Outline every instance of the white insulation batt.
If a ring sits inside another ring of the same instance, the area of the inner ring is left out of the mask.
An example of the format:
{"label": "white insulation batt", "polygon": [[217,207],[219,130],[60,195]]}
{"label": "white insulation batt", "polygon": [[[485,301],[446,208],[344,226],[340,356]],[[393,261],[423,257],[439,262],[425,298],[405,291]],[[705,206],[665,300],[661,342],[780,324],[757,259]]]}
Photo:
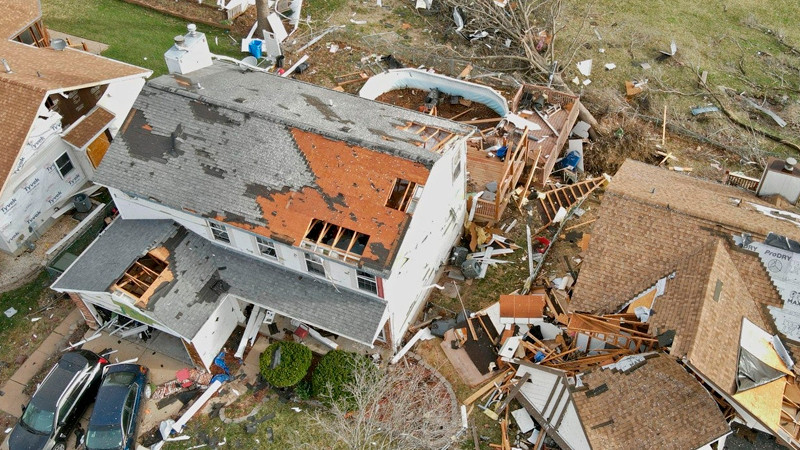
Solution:
{"label": "white insulation batt", "polygon": [[434,88],[445,94],[459,96],[465,99],[484,104],[504,118],[509,112],[507,101],[500,93],[489,87],[413,68],[404,68],[391,70],[371,77],[358,93],[361,97],[373,100],[385,93],[395,90],[408,88],[429,91]]}

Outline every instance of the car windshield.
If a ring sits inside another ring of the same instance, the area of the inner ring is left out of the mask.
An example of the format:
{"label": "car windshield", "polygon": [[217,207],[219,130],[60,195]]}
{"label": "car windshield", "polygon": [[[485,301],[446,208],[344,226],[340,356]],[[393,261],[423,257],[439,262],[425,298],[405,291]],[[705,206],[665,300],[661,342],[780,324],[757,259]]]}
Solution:
{"label": "car windshield", "polygon": [[96,450],[107,449],[117,449],[121,447],[123,438],[121,430],[118,426],[107,426],[105,427],[89,428],[86,440],[86,445],[88,449]]}
{"label": "car windshield", "polygon": [[21,420],[24,425],[35,432],[44,433],[51,433],[53,429],[54,419],[55,412],[41,409],[31,402],[26,408],[22,417]]}

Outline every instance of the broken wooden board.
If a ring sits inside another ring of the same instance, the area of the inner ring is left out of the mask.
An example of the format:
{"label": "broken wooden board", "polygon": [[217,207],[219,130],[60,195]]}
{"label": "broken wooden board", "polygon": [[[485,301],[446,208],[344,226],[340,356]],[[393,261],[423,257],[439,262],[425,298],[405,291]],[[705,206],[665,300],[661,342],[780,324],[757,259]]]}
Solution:
{"label": "broken wooden board", "polygon": [[604,183],[606,179],[603,175],[577,183],[550,190],[544,193],[544,196],[539,199],[540,211],[543,222],[548,224],[553,222],[559,210],[563,208],[568,211],[576,204]]}

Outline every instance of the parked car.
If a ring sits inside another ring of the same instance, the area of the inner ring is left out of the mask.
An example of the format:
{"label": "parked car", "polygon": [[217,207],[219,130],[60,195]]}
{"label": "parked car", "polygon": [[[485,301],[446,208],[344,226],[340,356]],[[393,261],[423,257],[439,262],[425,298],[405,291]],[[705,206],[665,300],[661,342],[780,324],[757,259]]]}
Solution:
{"label": "parked car", "polygon": [[22,417],[11,433],[7,444],[11,450],[34,450],[45,449],[64,450],[70,433],[88,406],[94,399],[102,377],[102,370],[109,363],[106,359],[92,352],[85,350],[76,350],[64,354],[59,361],[50,371],[34,393],[28,405],[23,407]]}
{"label": "parked car", "polygon": [[105,450],[116,449],[133,450],[136,446],[136,434],[140,407],[142,403],[145,389],[147,382],[148,368],[135,364],[117,364],[108,367],[101,384],[87,429],[86,450]]}

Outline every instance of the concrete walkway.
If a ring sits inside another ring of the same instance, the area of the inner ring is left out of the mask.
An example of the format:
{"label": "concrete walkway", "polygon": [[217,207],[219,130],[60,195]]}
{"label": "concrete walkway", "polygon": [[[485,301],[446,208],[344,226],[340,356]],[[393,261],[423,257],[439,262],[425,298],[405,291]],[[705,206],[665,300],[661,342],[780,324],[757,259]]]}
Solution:
{"label": "concrete walkway", "polygon": [[40,371],[47,360],[52,356],[58,354],[69,345],[68,338],[84,320],[80,312],[75,308],[39,347],[28,358],[22,365],[0,389],[3,393],[0,403],[1,410],[17,418],[21,415],[21,406],[28,403],[30,397],[23,392],[30,381]]}

